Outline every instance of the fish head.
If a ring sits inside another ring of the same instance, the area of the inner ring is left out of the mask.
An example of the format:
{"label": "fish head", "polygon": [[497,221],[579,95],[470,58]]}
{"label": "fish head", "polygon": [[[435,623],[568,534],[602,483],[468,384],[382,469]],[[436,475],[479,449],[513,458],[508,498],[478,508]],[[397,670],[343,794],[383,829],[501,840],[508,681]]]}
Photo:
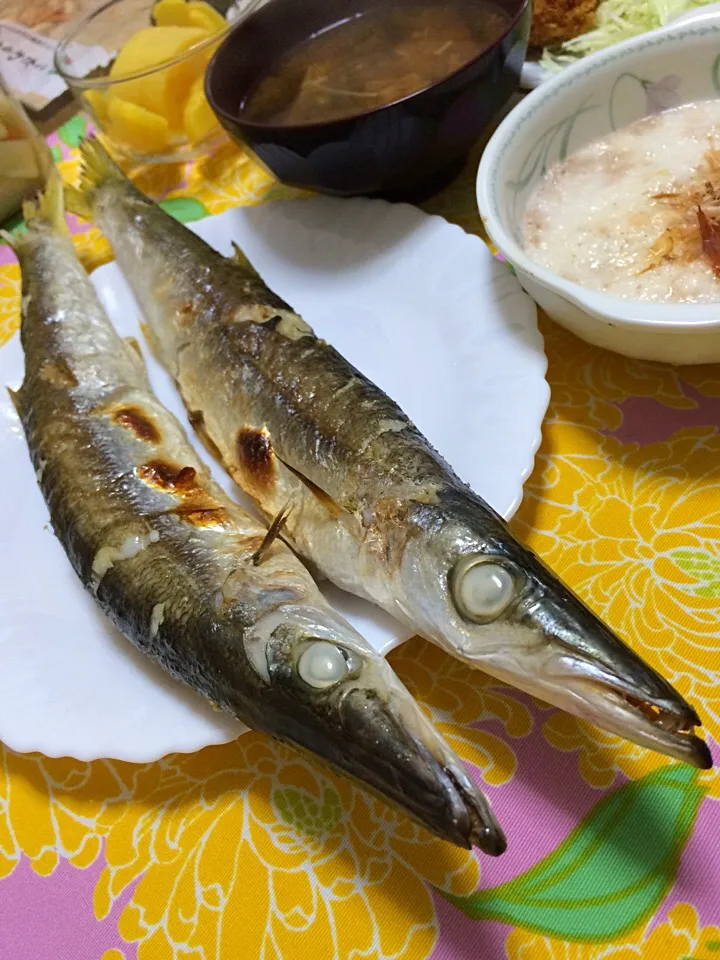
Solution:
{"label": "fish head", "polygon": [[422,633],[453,655],[499,679],[627,739],[702,768],[713,766],[709,748],[693,731],[701,722],[696,712],[676,690],[597,617],[552,571],[510,534],[503,520],[481,501],[465,491],[444,493],[437,504],[416,504],[412,536],[408,539],[399,565],[404,609]]}
{"label": "fish head", "polygon": [[286,604],[257,627],[246,641],[246,650],[267,685],[262,701],[264,706],[260,727],[275,736],[309,750],[395,804],[442,838],[464,847],[476,846],[493,856],[503,852],[507,843],[484,795],[471,779],[462,763],[433,726],[386,661],[340,616],[329,607]]}

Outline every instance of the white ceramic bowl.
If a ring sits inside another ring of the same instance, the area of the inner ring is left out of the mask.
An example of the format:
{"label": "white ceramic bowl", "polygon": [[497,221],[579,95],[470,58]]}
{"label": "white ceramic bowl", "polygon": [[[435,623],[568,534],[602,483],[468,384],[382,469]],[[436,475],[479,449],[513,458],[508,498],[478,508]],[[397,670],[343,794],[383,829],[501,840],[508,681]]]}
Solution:
{"label": "white ceramic bowl", "polygon": [[624,299],[584,288],[537,265],[520,247],[519,232],[523,210],[537,182],[552,164],[565,158],[590,141],[652,113],[687,102],[720,98],[720,16],[689,23],[679,23],[625,42],[581,61],[529,95],[501,124],[485,149],[477,176],[477,201],[486,230],[498,249],[514,267],[521,285],[552,318],[589,342],[632,357],[682,364],[720,362],[720,304],[656,304]]}

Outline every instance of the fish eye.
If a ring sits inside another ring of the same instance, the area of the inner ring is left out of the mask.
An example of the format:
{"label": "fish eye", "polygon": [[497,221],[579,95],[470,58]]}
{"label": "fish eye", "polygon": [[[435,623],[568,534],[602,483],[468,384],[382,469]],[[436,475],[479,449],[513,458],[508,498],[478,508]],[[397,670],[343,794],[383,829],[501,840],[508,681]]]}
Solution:
{"label": "fish eye", "polygon": [[517,590],[516,580],[513,574],[501,560],[492,556],[473,554],[461,558],[452,571],[450,584],[452,596],[459,613],[466,619],[479,623],[492,622],[504,612],[515,598]]}
{"label": "fish eye", "polygon": [[347,657],[341,648],[330,642],[322,640],[316,640],[309,644],[300,655],[297,666],[298,673],[302,680],[310,686],[319,689],[326,689],[338,683],[346,677],[349,671],[350,667]]}

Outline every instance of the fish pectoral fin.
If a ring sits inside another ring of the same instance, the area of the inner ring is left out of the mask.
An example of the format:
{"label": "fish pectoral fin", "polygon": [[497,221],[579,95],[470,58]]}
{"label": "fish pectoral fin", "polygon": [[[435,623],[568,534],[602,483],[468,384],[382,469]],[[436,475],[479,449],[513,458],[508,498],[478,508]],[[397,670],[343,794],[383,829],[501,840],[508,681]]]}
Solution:
{"label": "fish pectoral fin", "polygon": [[337,502],[332,496],[295,468],[278,456],[275,450],[275,455],[278,461],[304,485],[321,505],[325,507],[329,514],[334,517],[339,517],[344,514],[353,512],[345,506]]}
{"label": "fish pectoral fin", "polygon": [[123,337],[124,344],[129,348],[130,356],[138,372],[142,377],[144,387],[149,390],[150,384],[148,371],[145,359],[142,352],[141,347],[137,339],[133,336]]}
{"label": "fish pectoral fin", "polygon": [[202,410],[194,409],[185,399],[180,390],[186,407],[189,423],[207,451],[212,457],[222,464],[226,471],[232,475],[232,471],[231,467],[224,459],[221,451],[207,430],[204,417]]}
{"label": "fish pectoral fin", "polygon": [[152,328],[144,321],[140,321],[140,328],[152,356],[162,365],[163,363],[162,353],[159,342]]}
{"label": "fish pectoral fin", "polygon": [[252,562],[254,566],[258,566],[262,561],[265,555],[272,544],[280,535],[290,514],[295,506],[295,502],[292,497],[279,512],[273,520],[263,541],[260,546],[252,557]]}

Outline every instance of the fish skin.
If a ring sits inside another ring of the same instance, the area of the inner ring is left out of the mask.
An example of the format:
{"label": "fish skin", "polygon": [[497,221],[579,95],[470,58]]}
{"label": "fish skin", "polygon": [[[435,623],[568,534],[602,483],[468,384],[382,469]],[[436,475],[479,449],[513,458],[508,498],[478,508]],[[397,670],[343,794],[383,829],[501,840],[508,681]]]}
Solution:
{"label": "fish skin", "polygon": [[[453,655],[498,678],[633,741],[706,769],[713,764],[707,745],[693,733],[700,718],[679,692],[624,643],[512,533],[496,512],[462,482],[396,404],[322,339],[266,286],[241,253],[227,260],[148,200],[104,160],[100,147],[86,144],[85,192],[76,199],[76,211],[91,215],[111,242],[118,262],[144,310],[154,351],[174,377],[195,427],[232,476],[270,519],[293,501],[284,534],[303,558],[334,583],[383,607]],[[503,610],[488,621],[476,622],[460,609],[454,573],[467,559],[493,562],[509,574],[513,594]]]}
{"label": "fish skin", "polygon": [[[504,851],[506,841],[482,793],[385,661],[326,603],[308,572],[285,544],[274,539],[255,561],[268,531],[231,501],[212,480],[177,421],[152,394],[138,349],[116,335],[67,236],[59,232],[60,207],[48,213],[50,189],[39,209],[30,206],[28,233],[15,243],[22,270],[21,340],[26,358],[23,386],[13,395],[54,530],[80,580],[127,639],[177,679],[244,723],[321,757],[450,842],[467,847],[474,843],[494,856]],[[334,644],[348,663],[345,678],[321,690],[301,679],[299,657],[318,639]]]}

